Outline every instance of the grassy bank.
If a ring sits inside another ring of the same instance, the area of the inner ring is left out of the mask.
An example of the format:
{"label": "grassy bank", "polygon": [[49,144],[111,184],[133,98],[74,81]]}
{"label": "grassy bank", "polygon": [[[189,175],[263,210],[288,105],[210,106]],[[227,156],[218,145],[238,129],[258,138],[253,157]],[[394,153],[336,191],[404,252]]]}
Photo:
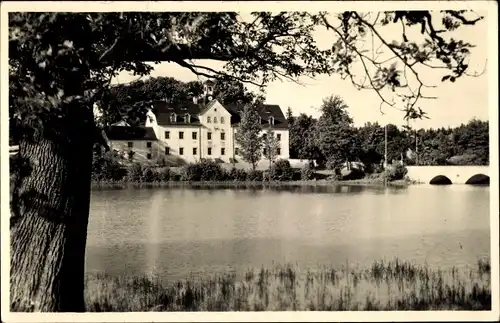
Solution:
{"label": "grassy bank", "polygon": [[[128,181],[92,181],[92,189],[107,188],[116,188],[121,189],[129,187],[139,188],[170,187],[232,187],[236,188],[241,187],[286,187],[309,186],[332,186],[353,185],[376,186],[382,186],[386,185],[383,181],[372,179],[362,179],[358,180],[317,180],[295,181],[288,181],[284,182],[276,181],[267,182],[259,181],[162,181],[150,182]],[[396,180],[398,181],[387,182],[387,186],[398,187],[405,187],[414,183],[404,180]]]}
{"label": "grassy bank", "polygon": [[488,261],[479,261],[474,268],[439,270],[396,260],[391,262],[377,261],[367,269],[327,268],[311,271],[302,272],[295,266],[278,266],[272,269],[248,270],[240,279],[233,273],[215,275],[210,278],[192,278],[177,282],[163,283],[158,278],[144,277],[114,277],[104,274],[88,274],[86,282],[86,302],[88,311],[248,311],[312,310],[319,311],[370,310],[491,310],[491,280],[490,265]]}

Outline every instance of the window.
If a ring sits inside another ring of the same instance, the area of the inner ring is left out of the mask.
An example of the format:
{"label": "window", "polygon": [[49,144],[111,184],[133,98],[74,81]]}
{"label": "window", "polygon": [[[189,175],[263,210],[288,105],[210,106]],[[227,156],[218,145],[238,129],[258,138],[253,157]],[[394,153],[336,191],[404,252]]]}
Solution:
{"label": "window", "polygon": [[195,148],[197,147],[193,148],[192,152],[193,150],[193,155],[197,155],[197,148]]}
{"label": "window", "polygon": [[225,140],[225,133],[223,132],[219,135],[221,135],[221,140]]}
{"label": "window", "polygon": [[128,148],[133,148],[133,142],[128,142]]}
{"label": "window", "polygon": [[277,155],[281,155],[281,149],[279,148],[277,148]]}
{"label": "window", "polygon": [[207,139],[209,140],[213,139],[211,137],[212,133],[210,132],[208,132],[207,135]]}
{"label": "window", "polygon": [[151,142],[147,142],[146,145],[147,148],[151,148],[152,147],[152,143]]}
{"label": "window", "polygon": [[214,123],[217,123],[217,117],[214,117]]}
{"label": "window", "polygon": [[190,123],[191,119],[190,118],[190,114],[188,113],[186,113],[184,118],[186,123]]}
{"label": "window", "polygon": [[221,155],[225,155],[225,148],[221,148]]}
{"label": "window", "polygon": [[277,140],[280,141],[281,141],[281,134],[277,134]]}
{"label": "window", "polygon": [[195,140],[197,139],[197,132],[192,132],[192,139]]}
{"label": "window", "polygon": [[274,117],[271,116],[268,121],[270,125],[274,125]]}
{"label": "window", "polygon": [[175,113],[173,113],[170,115],[170,119],[171,123],[175,123],[176,121],[176,119],[177,117]]}
{"label": "window", "polygon": [[209,116],[207,116],[207,123],[211,123],[211,117]]}
{"label": "window", "polygon": [[165,139],[170,139],[170,131],[165,131],[164,135],[165,133]]}
{"label": "window", "polygon": [[239,155],[239,148],[235,148],[235,155]]}
{"label": "window", "polygon": [[165,147],[165,155],[169,155],[170,154],[170,150],[169,147]]}
{"label": "window", "polygon": [[184,148],[179,148],[179,155],[183,155],[184,153]]}
{"label": "window", "polygon": [[147,155],[147,158],[148,160],[152,158],[152,156],[149,152]]}
{"label": "window", "polygon": [[267,155],[267,149],[265,148],[263,148],[263,155]]}
{"label": "window", "polygon": [[208,148],[208,155],[211,155],[212,151],[212,148]]}
{"label": "window", "polygon": [[184,139],[184,132],[180,131],[179,134],[179,139]]}
{"label": "window", "polygon": [[224,117],[220,117],[220,123],[223,124],[224,124],[225,120],[224,121]]}

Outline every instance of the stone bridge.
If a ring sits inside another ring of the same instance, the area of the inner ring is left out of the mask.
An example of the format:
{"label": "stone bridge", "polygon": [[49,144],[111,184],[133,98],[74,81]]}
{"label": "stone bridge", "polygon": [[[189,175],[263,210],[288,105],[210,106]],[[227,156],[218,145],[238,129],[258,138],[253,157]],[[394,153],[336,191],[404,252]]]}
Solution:
{"label": "stone bridge", "polygon": [[408,171],[407,175],[409,179],[422,183],[431,184],[489,184],[489,177],[490,175],[489,166],[407,166]]}

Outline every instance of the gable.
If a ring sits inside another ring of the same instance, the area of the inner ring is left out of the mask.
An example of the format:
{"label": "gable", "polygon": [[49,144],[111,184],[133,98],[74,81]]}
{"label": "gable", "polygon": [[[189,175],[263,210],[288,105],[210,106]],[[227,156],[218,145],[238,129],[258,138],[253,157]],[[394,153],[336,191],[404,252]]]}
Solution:
{"label": "gable", "polygon": [[201,111],[200,111],[199,115],[200,117],[210,113],[218,113],[218,115],[221,111],[223,115],[229,116],[231,115],[229,111],[216,99],[214,99]]}

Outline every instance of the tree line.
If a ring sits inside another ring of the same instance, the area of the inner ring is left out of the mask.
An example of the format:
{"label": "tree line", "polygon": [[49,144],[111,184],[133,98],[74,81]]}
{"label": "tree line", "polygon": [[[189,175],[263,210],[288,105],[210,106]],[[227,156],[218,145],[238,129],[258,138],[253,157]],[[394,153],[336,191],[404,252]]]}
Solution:
{"label": "tree line", "polygon": [[[291,109],[287,109],[287,116],[290,132],[290,158],[309,160],[315,160],[329,168],[336,168],[347,161],[359,161],[367,165],[378,165],[384,160],[385,146],[385,131],[384,126],[377,123],[367,123],[360,127],[355,127],[349,113],[347,105],[340,96],[332,96],[323,100],[320,110],[321,114],[318,119],[301,112],[298,116],[293,116]],[[403,160],[406,165],[489,165],[489,125],[487,121],[472,119],[467,123],[454,128],[422,129],[413,129],[409,127],[398,127],[393,124],[387,124],[387,159],[389,163],[396,160]]]}

